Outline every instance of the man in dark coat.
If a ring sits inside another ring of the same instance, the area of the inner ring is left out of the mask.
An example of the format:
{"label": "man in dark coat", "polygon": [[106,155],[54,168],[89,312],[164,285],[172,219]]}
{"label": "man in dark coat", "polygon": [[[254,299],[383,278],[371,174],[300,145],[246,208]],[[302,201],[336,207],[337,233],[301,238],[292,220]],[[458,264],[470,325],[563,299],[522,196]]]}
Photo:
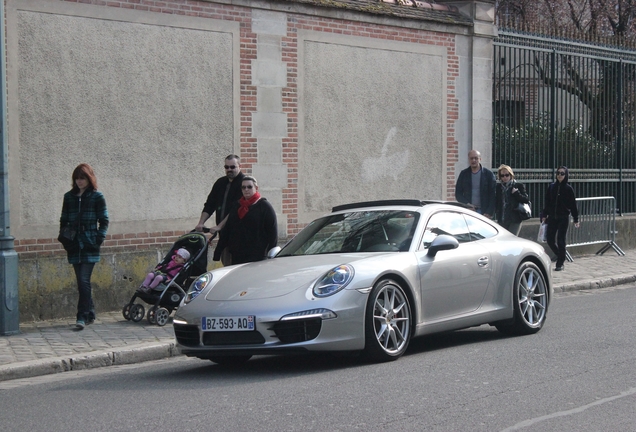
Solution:
{"label": "man in dark coat", "polygon": [[[224,168],[227,175],[218,179],[214,184],[207,198],[198,223],[194,230],[201,232],[205,223],[214,213],[216,213],[216,225],[218,225],[227,215],[231,205],[242,197],[241,185],[244,174],[241,172],[239,156],[233,154],[226,156]],[[224,265],[230,265],[232,259],[226,251],[222,253],[221,260]],[[219,232],[219,239],[226,234]]]}
{"label": "man in dark coat", "polygon": [[475,150],[471,150],[468,154],[469,162],[469,167],[461,171],[456,184],[455,193],[456,201],[471,205],[475,211],[489,218],[493,218],[495,211],[495,200],[496,180],[493,172],[481,165],[481,156],[479,151]]}

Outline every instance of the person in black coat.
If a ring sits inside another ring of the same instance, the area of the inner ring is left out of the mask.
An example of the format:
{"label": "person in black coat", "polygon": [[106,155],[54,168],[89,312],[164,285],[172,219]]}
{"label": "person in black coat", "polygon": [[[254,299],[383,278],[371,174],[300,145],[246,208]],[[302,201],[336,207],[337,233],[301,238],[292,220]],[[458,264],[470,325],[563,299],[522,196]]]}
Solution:
{"label": "person in black coat", "polygon": [[[233,203],[242,197],[241,185],[244,175],[241,171],[240,160],[239,156],[230,153],[225,159],[225,163],[224,167],[226,175],[216,180],[208,196],[198,222],[195,228],[196,231],[201,232],[206,221],[215,213],[215,221],[217,225],[226,217],[230,208]],[[228,251],[222,251],[221,260],[224,265],[232,265]],[[223,237],[224,233],[219,233],[219,237]]]}
{"label": "person in black coat", "polygon": [[545,205],[541,213],[541,222],[547,219],[547,243],[556,256],[556,271],[563,271],[566,257],[566,236],[569,224],[569,216],[572,215],[576,228],[579,228],[578,211],[575,193],[572,187],[569,183],[569,172],[566,166],[560,166],[556,172],[556,181],[550,184],[546,194]]}
{"label": "person in black coat", "polygon": [[277,245],[278,238],[276,213],[270,203],[260,195],[256,179],[251,176],[245,176],[242,181],[242,189],[243,197],[232,205],[226,218],[216,227],[211,228],[211,232],[221,231],[222,235],[215,250],[213,260],[218,262],[222,252],[226,247],[231,255],[231,264],[238,264],[264,260],[268,251]]}
{"label": "person in black coat", "polygon": [[512,168],[510,166],[502,164],[498,169],[498,175],[500,182],[497,186],[496,195],[496,210],[497,220],[500,225],[512,233],[518,236],[522,223],[521,217],[517,209],[520,203],[529,203],[529,198],[527,193],[523,184],[516,182]]}

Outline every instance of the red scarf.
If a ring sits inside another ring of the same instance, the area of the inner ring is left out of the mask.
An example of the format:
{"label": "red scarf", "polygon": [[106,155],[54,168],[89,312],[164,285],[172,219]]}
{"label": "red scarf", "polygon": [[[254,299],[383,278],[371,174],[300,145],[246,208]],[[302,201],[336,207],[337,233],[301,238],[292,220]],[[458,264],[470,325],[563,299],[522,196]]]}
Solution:
{"label": "red scarf", "polygon": [[239,202],[240,206],[238,210],[238,213],[239,219],[243,219],[244,216],[248,213],[249,209],[249,207],[253,204],[259,199],[261,198],[261,195],[257,192],[255,192],[253,196],[248,200],[247,200],[243,197],[240,198]]}

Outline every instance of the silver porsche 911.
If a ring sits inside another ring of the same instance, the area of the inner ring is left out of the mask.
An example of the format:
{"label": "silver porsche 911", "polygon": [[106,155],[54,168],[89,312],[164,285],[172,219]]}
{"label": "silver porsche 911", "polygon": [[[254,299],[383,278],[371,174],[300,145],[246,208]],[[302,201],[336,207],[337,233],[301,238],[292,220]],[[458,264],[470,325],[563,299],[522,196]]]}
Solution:
{"label": "silver porsche 911", "polygon": [[246,361],[253,355],[289,354],[316,351],[358,351],[373,361],[395,360],[405,352],[412,337],[488,324],[507,334],[525,335],[538,332],[544,325],[552,293],[549,257],[541,245],[515,236],[488,219],[457,203],[409,200],[391,200],[335,206],[332,213],[312,222],[281,249],[271,250],[269,260],[226,267],[205,273],[192,283],[173,319],[177,345],[182,353],[223,364],[235,364]]}

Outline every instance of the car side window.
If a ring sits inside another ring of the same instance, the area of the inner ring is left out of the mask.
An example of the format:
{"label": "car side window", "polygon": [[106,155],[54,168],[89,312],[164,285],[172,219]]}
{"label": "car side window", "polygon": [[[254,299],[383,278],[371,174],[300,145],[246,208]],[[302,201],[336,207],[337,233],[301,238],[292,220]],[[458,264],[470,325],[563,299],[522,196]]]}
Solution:
{"label": "car side window", "polygon": [[430,246],[431,242],[439,235],[445,234],[455,237],[459,243],[465,243],[471,241],[471,235],[465,220],[460,213],[450,212],[439,212],[431,216],[427,223],[423,239],[423,248],[426,249]]}
{"label": "car side window", "polygon": [[474,241],[492,237],[498,233],[495,227],[472,216],[468,215],[464,215],[467,224],[469,229],[472,241]]}

